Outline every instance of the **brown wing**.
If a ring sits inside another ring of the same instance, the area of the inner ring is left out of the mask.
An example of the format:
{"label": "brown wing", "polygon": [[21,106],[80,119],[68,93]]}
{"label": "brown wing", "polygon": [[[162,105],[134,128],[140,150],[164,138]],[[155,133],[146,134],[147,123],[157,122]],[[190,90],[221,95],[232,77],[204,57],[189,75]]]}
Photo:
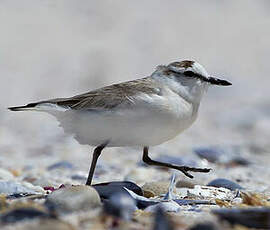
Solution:
{"label": "brown wing", "polygon": [[139,92],[143,92],[153,94],[158,94],[160,91],[158,85],[152,79],[147,77],[148,78],[144,78],[122,83],[112,85],[95,90],[79,95],[69,98],[60,98],[39,102],[42,103],[51,103],[56,104],[60,106],[69,107],[75,110],[92,109],[96,109],[103,108],[110,109],[115,107],[121,104],[132,104],[133,102],[132,98]]}

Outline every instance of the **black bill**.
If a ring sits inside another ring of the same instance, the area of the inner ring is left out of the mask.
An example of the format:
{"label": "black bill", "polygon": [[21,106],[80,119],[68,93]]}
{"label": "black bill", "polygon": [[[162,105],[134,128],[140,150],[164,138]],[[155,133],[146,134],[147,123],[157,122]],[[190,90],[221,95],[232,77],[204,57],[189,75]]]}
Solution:
{"label": "black bill", "polygon": [[212,77],[208,77],[206,81],[213,85],[228,86],[232,85],[232,83],[228,82],[228,81]]}

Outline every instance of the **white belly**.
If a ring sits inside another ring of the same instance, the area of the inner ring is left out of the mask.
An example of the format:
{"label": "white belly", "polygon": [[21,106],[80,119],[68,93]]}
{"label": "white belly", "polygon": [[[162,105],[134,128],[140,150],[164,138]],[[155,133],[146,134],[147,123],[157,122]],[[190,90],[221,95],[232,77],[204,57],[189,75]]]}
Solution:
{"label": "white belly", "polygon": [[191,125],[195,119],[196,115],[193,110],[193,106],[188,103],[178,102],[174,100],[172,104],[166,103],[166,107],[162,106],[143,105],[137,106],[127,109],[120,109],[109,111],[94,111],[90,110],[86,111],[67,111],[56,116],[66,133],[72,134],[79,143],[95,146],[108,142],[108,146],[114,147],[127,146],[151,146],[160,144],[173,138]]}

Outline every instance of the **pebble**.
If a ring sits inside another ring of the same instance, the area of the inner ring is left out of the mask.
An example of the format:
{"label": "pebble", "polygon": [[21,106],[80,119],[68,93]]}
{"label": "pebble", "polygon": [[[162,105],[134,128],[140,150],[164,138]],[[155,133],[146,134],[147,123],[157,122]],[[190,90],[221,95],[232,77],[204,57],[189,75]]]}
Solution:
{"label": "pebble", "polygon": [[136,205],[136,201],[129,195],[125,193],[116,193],[112,195],[109,200],[104,203],[104,211],[105,213],[113,216],[127,221],[131,219],[134,212],[137,208]]}
{"label": "pebble", "polygon": [[62,169],[72,169],[74,167],[73,164],[67,161],[61,161],[56,163],[55,163],[47,167],[47,170]]}
{"label": "pebble", "polygon": [[228,165],[239,165],[246,166],[250,164],[250,161],[249,161],[243,157],[241,155],[242,150],[237,146],[224,146],[220,147],[218,146],[214,146],[212,147],[205,147],[197,148],[193,150],[199,157],[207,160],[212,163],[218,163]]}
{"label": "pebble", "polygon": [[139,186],[132,182],[128,181],[115,181],[113,182],[104,183],[96,184],[92,185],[93,188],[95,188],[99,195],[102,199],[109,199],[113,194],[118,193],[124,193],[128,194],[128,193],[125,188],[126,188],[132,191],[138,195],[142,196],[143,195],[143,191],[142,190]]}
{"label": "pebble", "polygon": [[1,215],[1,222],[7,224],[14,223],[20,221],[27,220],[25,219],[43,218],[48,218],[49,216],[49,214],[43,211],[34,208],[30,208],[30,207],[28,208],[21,208],[15,209]]}
{"label": "pebble", "polygon": [[154,224],[154,230],[174,230],[173,225],[169,218],[169,217],[163,209],[162,207],[157,207],[155,211]]}
{"label": "pebble", "polygon": [[194,149],[194,151],[199,157],[207,160],[212,163],[214,163],[219,162],[223,154],[224,154],[222,150],[214,147],[211,148],[209,147],[207,148],[198,148]]}
{"label": "pebble", "polygon": [[241,225],[245,226],[249,228],[264,229],[270,229],[270,220],[269,222],[270,214],[270,208],[266,208],[262,207],[264,208],[234,209],[225,209],[213,210],[212,212],[219,217],[219,219],[225,220],[229,222],[230,224],[235,225]]}
{"label": "pebble", "polygon": [[191,230],[217,230],[217,227],[212,223],[208,222],[206,223],[199,223],[195,225],[188,229]]}
{"label": "pebble", "polygon": [[192,179],[192,181],[191,181],[184,179],[182,180],[177,181],[176,186],[178,188],[194,188],[195,185],[200,183],[196,182]]}
{"label": "pebble", "polygon": [[10,195],[19,194],[34,194],[43,193],[44,191],[41,187],[37,186],[33,186],[32,184],[25,182],[23,184],[12,181],[0,181],[0,194]]}
{"label": "pebble", "polygon": [[100,198],[97,192],[93,187],[82,185],[79,185],[75,186],[65,187],[54,191],[50,194],[48,195],[47,199],[46,204],[50,206],[54,206],[57,212],[61,213],[65,213],[84,210],[83,211],[94,209],[101,206],[101,203]]}
{"label": "pebble", "polygon": [[[152,197],[159,196],[166,194],[168,191],[168,187],[169,189],[170,182],[166,181],[161,181],[159,182],[150,182],[146,183],[142,186],[143,194],[144,196],[148,198]],[[174,192],[176,191],[174,188]]]}
{"label": "pebble", "polygon": [[71,178],[72,180],[85,181],[87,180],[87,174],[84,172],[79,172],[81,171],[74,173],[76,174],[71,175]]}
{"label": "pebble", "polygon": [[156,212],[158,208],[159,209],[161,208],[166,212],[178,212],[180,211],[180,207],[177,202],[176,202],[172,200],[170,201],[161,202],[155,205],[152,205],[146,208],[144,211],[149,212]]}
{"label": "pebble", "polygon": [[0,180],[10,180],[14,179],[14,175],[10,172],[2,168],[0,168]]}
{"label": "pebble", "polygon": [[218,178],[218,179],[213,180],[207,184],[207,186],[218,187],[216,188],[221,187],[226,188],[232,191],[238,190],[242,190],[244,188],[242,187],[238,184],[234,182],[227,179],[222,178]]}

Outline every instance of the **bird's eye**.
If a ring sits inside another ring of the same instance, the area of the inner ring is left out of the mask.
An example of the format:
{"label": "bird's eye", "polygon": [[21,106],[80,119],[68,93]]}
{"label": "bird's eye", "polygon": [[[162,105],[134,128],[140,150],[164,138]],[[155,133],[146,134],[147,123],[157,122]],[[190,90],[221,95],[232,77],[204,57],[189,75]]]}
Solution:
{"label": "bird's eye", "polygon": [[191,71],[186,71],[185,70],[184,75],[190,77],[194,76],[194,73]]}

